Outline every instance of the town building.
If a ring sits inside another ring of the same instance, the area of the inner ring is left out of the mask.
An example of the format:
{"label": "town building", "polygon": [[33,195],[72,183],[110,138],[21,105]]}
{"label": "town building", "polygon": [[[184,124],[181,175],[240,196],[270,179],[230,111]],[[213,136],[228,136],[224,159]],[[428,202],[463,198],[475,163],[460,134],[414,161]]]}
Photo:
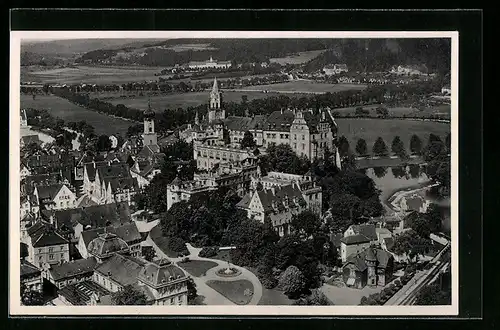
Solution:
{"label": "town building", "polygon": [[39,202],[40,208],[48,210],[56,210],[67,209],[76,207],[76,193],[72,191],[69,187],[64,184],[55,184],[57,185],[41,186],[36,186],[33,194]]}
{"label": "town building", "polygon": [[361,289],[368,285],[369,287],[384,286],[392,280],[394,260],[391,254],[379,248],[373,247],[369,247],[359,252],[350,255],[343,265],[342,270],[344,283],[349,287]]}
{"label": "town building", "polygon": [[348,72],[348,68],[346,64],[329,64],[331,65],[326,65],[323,69],[324,73],[327,75],[337,75],[343,73]]}
{"label": "town building", "polygon": [[375,224],[363,224],[361,225],[352,225],[344,232],[344,236],[341,240],[341,244],[340,248],[341,254],[341,258],[342,262],[346,262],[346,261],[350,255],[356,254],[369,247],[378,243],[378,238]]}
{"label": "town building", "polygon": [[42,268],[48,265],[58,264],[60,262],[69,261],[69,241],[60,234],[52,225],[42,221],[38,221],[27,230],[28,235],[23,243],[27,244],[28,248],[28,255],[27,260],[38,268]]}
{"label": "town building", "polygon": [[425,64],[421,65],[400,65],[392,67],[390,72],[395,74],[406,75],[426,75],[430,72]]}
{"label": "town building", "polygon": [[22,180],[28,176],[32,175],[31,174],[31,172],[27,166],[22,162],[21,161],[20,170],[20,176],[21,180]]}
{"label": "town building", "polygon": [[77,260],[68,262],[64,262],[49,266],[51,267],[44,272],[44,278],[45,278],[59,289],[66,287],[66,286],[91,280],[93,277],[94,270],[97,264],[96,258],[90,257],[90,258]]}
{"label": "town building", "polygon": [[20,114],[20,123],[21,127],[27,127],[28,125],[26,110],[25,109],[21,109]]}
{"label": "town building", "polygon": [[33,291],[37,291],[42,292],[42,283],[41,270],[31,263],[25,260],[20,260],[20,281],[21,285],[25,285],[28,290]]}
{"label": "town building", "polygon": [[220,61],[214,60],[211,55],[210,60],[204,61],[193,61],[189,62],[187,66],[188,66],[189,69],[198,69],[196,70],[205,69],[226,69],[231,67],[232,65],[231,61]]}

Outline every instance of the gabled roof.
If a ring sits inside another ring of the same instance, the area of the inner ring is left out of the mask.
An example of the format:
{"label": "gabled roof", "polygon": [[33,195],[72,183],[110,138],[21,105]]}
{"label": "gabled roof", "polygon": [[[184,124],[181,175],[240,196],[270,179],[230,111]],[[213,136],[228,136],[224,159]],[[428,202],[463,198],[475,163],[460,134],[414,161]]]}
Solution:
{"label": "gabled roof", "polygon": [[97,260],[92,257],[85,259],[81,259],[56,265],[52,265],[49,271],[53,279],[56,281],[73,277],[84,274],[88,274],[93,272],[97,264]]}
{"label": "gabled roof", "polygon": [[384,242],[387,249],[387,250],[391,251],[391,250],[394,245],[394,239],[391,237],[386,237],[388,238],[384,238]]}
{"label": "gabled roof", "polygon": [[341,239],[343,238],[343,234],[341,233],[336,233],[338,234],[331,233],[330,236],[330,240],[333,244],[336,247],[340,247],[341,243]]}
{"label": "gabled roof", "polygon": [[107,178],[123,178],[130,177],[130,171],[129,167],[126,163],[122,163],[116,164],[118,163],[111,164],[111,165],[99,167],[97,170],[99,174],[99,177],[101,180]]}
{"label": "gabled roof", "polygon": [[33,143],[40,144],[41,142],[38,135],[28,135],[26,136],[22,136],[21,139],[23,144],[24,142],[24,145],[28,145]]}
{"label": "gabled roof", "polygon": [[263,129],[270,131],[289,131],[292,124],[295,118],[295,114],[291,111],[287,110],[282,112],[280,111],[275,111],[270,114],[265,123],[263,123]]}
{"label": "gabled roof", "polygon": [[29,262],[25,260],[21,260],[20,267],[20,274],[21,278],[28,277],[35,275],[39,275],[41,274],[41,270],[40,270],[35,266]]}
{"label": "gabled roof", "polygon": [[124,286],[133,284],[137,282],[137,277],[143,266],[139,263],[116,253],[101,264],[97,266],[96,271],[106,276],[108,276],[113,280]]}
{"label": "gabled roof", "polygon": [[27,230],[28,234],[31,238],[32,243],[33,247],[37,247],[50,246],[55,245],[68,244],[68,241],[64,237],[59,234],[53,226],[44,222],[40,221],[33,225]]}
{"label": "gabled roof", "polygon": [[100,234],[89,243],[88,248],[88,253],[94,256],[101,258],[107,257],[111,254],[118,252],[124,252],[129,251],[129,247],[127,243],[123,240],[114,234],[109,233],[105,232],[106,233]]}
{"label": "gabled roof", "polygon": [[[142,238],[136,225],[133,221],[132,223],[127,223],[115,227],[111,226],[107,227],[106,230],[108,232],[114,234],[123,240],[128,244],[135,244],[142,240]],[[85,230],[80,234],[83,240],[86,247],[88,247],[89,243],[99,235],[105,232],[105,228],[95,228],[97,229]]]}
{"label": "gabled roof", "polygon": [[355,234],[358,234],[366,236],[369,240],[374,241],[372,240],[377,240],[376,228],[374,224],[363,224],[359,225],[352,225],[352,228]]}
{"label": "gabled roof", "polygon": [[249,206],[253,195],[249,194],[245,194],[242,199],[238,202],[236,206],[240,208],[245,208],[245,210]]}
{"label": "gabled roof", "polygon": [[52,201],[56,196],[62,188],[64,186],[61,184],[54,184],[56,185],[42,186],[37,186],[36,189],[37,189],[39,198],[43,200],[44,199],[49,199]]}
{"label": "gabled roof", "polygon": [[344,266],[348,264],[354,264],[358,271],[364,271],[367,267],[366,261],[371,260],[376,262],[376,268],[386,268],[389,262],[394,257],[389,253],[379,248],[370,247],[358,253],[355,253],[348,256]]}
{"label": "gabled roof", "polygon": [[340,239],[341,242],[347,245],[361,244],[370,242],[370,239],[368,238],[364,235],[356,234],[358,235],[355,235],[344,237]]}
{"label": "gabled roof", "polygon": [[[273,207],[273,200],[277,207],[283,206],[286,199],[288,199],[288,204],[290,208],[298,207],[304,205],[305,201],[300,190],[294,185],[288,185],[274,188],[274,193],[272,189],[258,191],[257,193],[262,204],[265,212],[276,210]],[[294,203],[294,197],[296,200],[297,204]]]}

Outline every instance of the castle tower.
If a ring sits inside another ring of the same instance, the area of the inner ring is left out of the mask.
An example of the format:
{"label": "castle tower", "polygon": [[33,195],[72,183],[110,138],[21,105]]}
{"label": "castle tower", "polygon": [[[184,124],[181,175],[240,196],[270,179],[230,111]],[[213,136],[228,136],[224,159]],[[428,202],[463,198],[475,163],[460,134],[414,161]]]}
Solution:
{"label": "castle tower", "polygon": [[373,287],[377,286],[377,282],[376,265],[377,261],[376,252],[372,247],[368,247],[365,258],[365,262],[367,266],[367,285],[371,287]]}
{"label": "castle tower", "polygon": [[157,135],[155,132],[154,125],[155,113],[151,108],[150,100],[148,100],[148,108],[144,113],[144,127],[143,140],[144,146],[149,145],[157,145]]}
{"label": "castle tower", "polygon": [[221,104],[222,98],[221,93],[218,88],[218,84],[216,78],[214,78],[214,81],[212,89],[210,93],[209,110],[209,122],[213,122],[213,121],[218,119],[222,120],[225,119],[225,110],[221,109]]}

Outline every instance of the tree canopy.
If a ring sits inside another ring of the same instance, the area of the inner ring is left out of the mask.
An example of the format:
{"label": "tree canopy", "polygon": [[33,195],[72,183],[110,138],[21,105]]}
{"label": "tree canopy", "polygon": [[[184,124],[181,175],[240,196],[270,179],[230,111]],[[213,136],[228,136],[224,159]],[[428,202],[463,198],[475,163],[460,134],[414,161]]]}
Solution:
{"label": "tree canopy", "polygon": [[381,137],[378,137],[374,144],[373,149],[373,154],[377,156],[387,156],[388,154],[388,150],[386,145],[384,141]]}
{"label": "tree canopy", "polygon": [[272,145],[267,148],[267,155],[261,158],[261,166],[264,168],[265,172],[271,171],[275,171],[294,174],[298,174],[302,175],[306,173],[310,168],[310,164],[309,160],[305,157],[301,157],[297,156],[290,146],[285,144],[281,144],[277,145]]}
{"label": "tree canopy", "polygon": [[240,144],[242,149],[249,148],[254,148],[256,147],[256,143],[254,139],[253,135],[250,131],[246,131],[244,134],[243,139],[242,139]]}
{"label": "tree canopy", "polygon": [[367,155],[368,152],[367,145],[366,141],[363,139],[359,139],[357,142],[356,147],[356,151],[360,156],[364,156]]}
{"label": "tree canopy", "polygon": [[418,155],[420,155],[422,150],[422,142],[420,138],[417,135],[413,134],[410,140],[410,149],[411,153]]}
{"label": "tree canopy", "polygon": [[137,289],[131,285],[126,285],[123,289],[118,291],[111,294],[111,300],[114,305],[146,305],[147,301],[145,294]]}

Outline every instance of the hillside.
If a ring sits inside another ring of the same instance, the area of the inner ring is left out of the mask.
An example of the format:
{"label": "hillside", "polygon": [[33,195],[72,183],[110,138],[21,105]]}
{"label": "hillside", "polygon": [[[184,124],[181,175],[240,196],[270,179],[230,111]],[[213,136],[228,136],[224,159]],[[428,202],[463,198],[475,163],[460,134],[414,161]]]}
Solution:
{"label": "hillside", "polygon": [[328,50],[309,62],[305,66],[305,70],[309,72],[313,71],[320,70],[327,64],[344,63],[348,66],[350,71],[384,71],[390,69],[393,65],[408,64],[416,65],[425,64],[430,72],[442,73],[446,73],[450,71],[451,59],[451,43],[449,39],[378,39],[362,40],[346,39],[342,41],[342,47],[338,47],[334,50]]}

